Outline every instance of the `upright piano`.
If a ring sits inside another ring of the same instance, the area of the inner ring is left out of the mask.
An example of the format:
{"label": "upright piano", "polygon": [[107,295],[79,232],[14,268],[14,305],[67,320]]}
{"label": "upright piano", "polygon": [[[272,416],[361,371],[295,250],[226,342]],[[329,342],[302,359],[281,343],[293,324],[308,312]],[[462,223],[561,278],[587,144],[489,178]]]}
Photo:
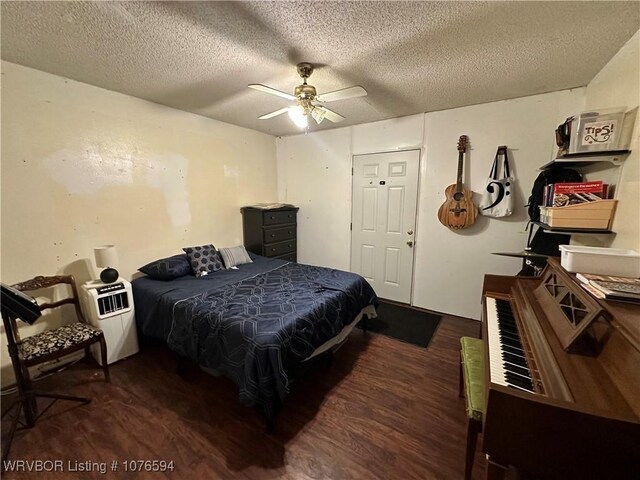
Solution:
{"label": "upright piano", "polygon": [[541,277],[512,277],[486,274],[483,289],[483,337],[486,348],[486,403],[483,421],[483,449],[489,458],[487,478],[503,478],[506,468],[513,468],[525,478],[540,479],[640,479],[640,305],[596,300],[583,289],[573,275],[565,271],[556,259],[550,259]]}

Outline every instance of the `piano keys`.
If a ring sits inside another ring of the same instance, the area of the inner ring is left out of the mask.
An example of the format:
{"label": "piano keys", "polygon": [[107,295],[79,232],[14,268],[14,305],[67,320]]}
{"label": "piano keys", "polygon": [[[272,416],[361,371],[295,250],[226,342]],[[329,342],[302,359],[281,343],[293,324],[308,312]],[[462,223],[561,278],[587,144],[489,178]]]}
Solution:
{"label": "piano keys", "polygon": [[640,478],[640,306],[599,302],[589,297],[555,259],[550,259],[543,275],[535,278],[486,275],[483,291],[484,312],[483,337],[486,347],[486,409],[483,421],[483,449],[490,459],[489,477],[500,478],[506,467],[513,466],[527,478],[575,479],[590,478]]}
{"label": "piano keys", "polygon": [[535,392],[530,371],[523,347],[520,341],[520,336],[509,301],[487,297],[486,301],[487,321],[487,340],[491,355],[489,356],[490,364],[491,381],[497,384],[519,389],[530,392]]}

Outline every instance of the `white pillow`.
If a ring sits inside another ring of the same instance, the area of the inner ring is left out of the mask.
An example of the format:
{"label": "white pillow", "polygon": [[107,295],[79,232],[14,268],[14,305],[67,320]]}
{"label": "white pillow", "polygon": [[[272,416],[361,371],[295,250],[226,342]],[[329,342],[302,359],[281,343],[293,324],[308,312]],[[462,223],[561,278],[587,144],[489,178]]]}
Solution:
{"label": "white pillow", "polygon": [[252,261],[243,245],[235,247],[227,248],[220,248],[218,251],[223,260],[226,269],[229,269],[238,265],[252,263]]}

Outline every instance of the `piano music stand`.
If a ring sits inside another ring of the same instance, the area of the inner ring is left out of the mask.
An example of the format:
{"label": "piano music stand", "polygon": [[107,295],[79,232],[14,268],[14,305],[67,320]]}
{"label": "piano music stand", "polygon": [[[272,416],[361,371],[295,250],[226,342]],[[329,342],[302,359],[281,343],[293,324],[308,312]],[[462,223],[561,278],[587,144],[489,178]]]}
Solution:
{"label": "piano music stand", "polygon": [[[34,391],[23,369],[26,368],[21,361],[15,334],[16,319],[20,319],[31,325],[41,316],[38,306],[32,298],[13,288],[2,284],[1,289],[2,293],[1,300],[1,314],[8,343],[8,350],[11,360],[18,392],[18,400],[11,405],[2,415],[2,419],[17,407],[17,412],[12,420],[7,439],[2,452],[2,465],[4,469],[4,462],[7,458],[22,412],[24,416],[24,423],[21,429],[32,428],[35,424],[36,420],[42,416],[53,404],[58,399],[73,401],[85,404],[91,402],[90,398],[53,394],[39,394]],[[38,414],[36,400],[39,397],[54,399],[51,403]]]}

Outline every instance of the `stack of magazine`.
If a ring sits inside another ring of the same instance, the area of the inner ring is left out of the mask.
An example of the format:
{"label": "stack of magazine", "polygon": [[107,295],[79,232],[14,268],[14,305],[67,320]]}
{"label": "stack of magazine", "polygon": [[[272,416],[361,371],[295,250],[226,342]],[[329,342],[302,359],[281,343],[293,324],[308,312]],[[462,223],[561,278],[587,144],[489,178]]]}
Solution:
{"label": "stack of magazine", "polygon": [[543,199],[542,206],[553,207],[560,207],[584,203],[611,198],[612,190],[609,185],[599,181],[595,181],[574,183],[562,183],[550,184],[546,186],[543,192]]}
{"label": "stack of magazine", "polygon": [[595,297],[599,299],[637,303],[640,303],[640,279],[590,274],[584,273],[577,273],[576,278],[581,282],[581,286]]}

